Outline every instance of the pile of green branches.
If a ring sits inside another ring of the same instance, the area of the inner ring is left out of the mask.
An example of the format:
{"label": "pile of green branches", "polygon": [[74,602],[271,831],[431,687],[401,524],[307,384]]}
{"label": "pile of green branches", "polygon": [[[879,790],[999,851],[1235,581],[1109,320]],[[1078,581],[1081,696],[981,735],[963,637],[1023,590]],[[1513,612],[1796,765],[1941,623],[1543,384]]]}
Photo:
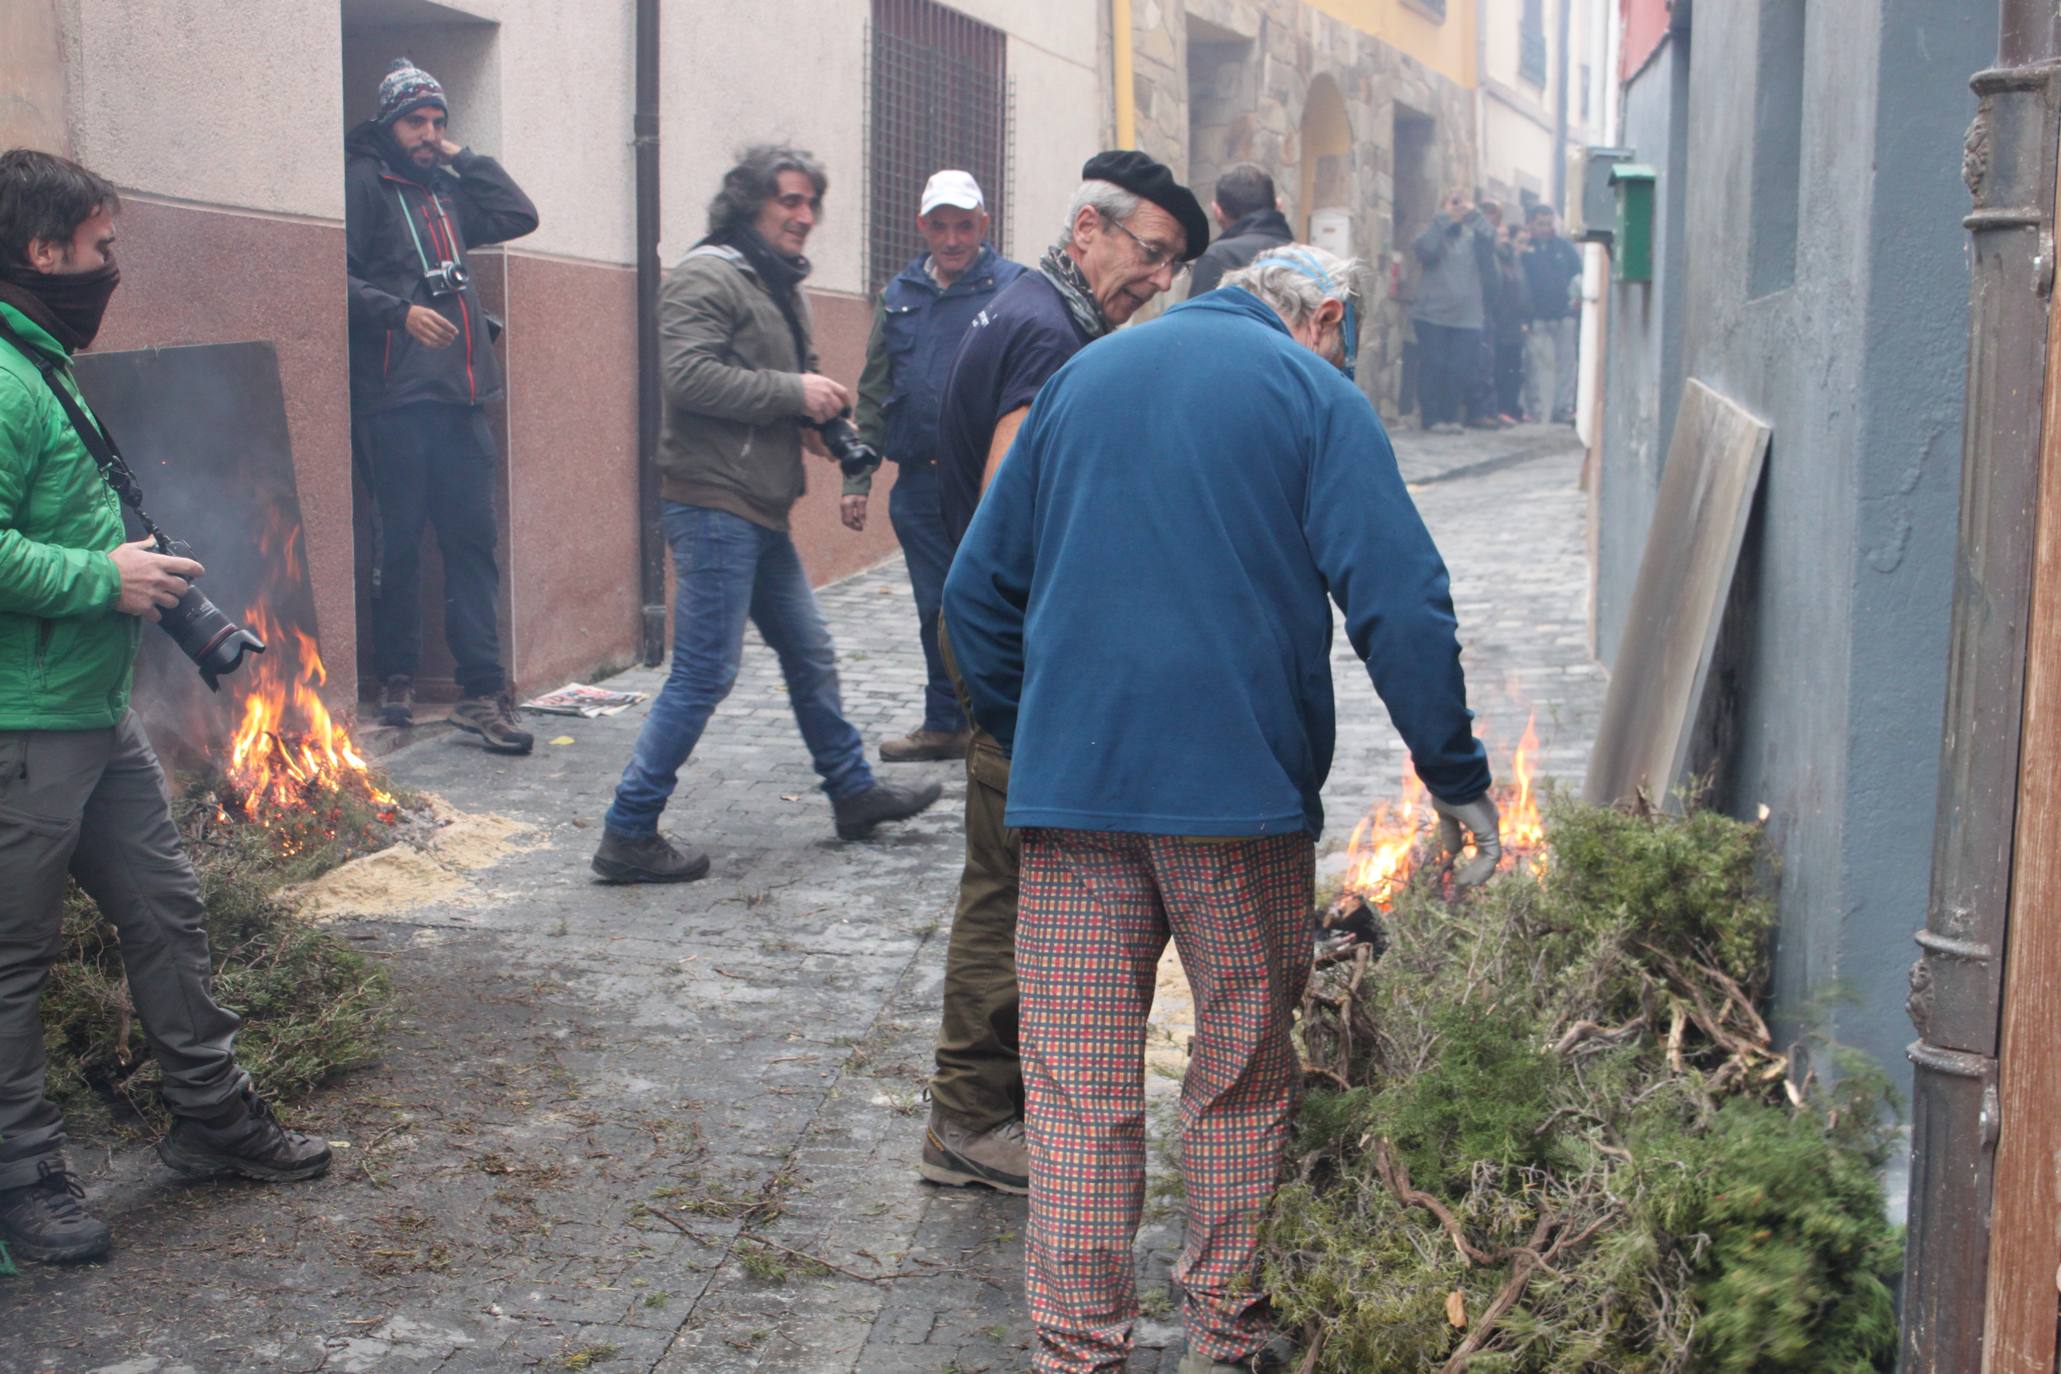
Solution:
{"label": "pile of green branches", "polygon": [[[174,809],[201,883],[217,1000],[245,1018],[236,1042],[237,1058],[267,1100],[291,1104],[327,1078],[374,1059],[390,1012],[391,988],[384,972],[336,936],[300,918],[279,890],[288,882],[303,881],[359,852],[392,841],[392,826],[355,827],[349,844],[281,846],[278,831],[236,819],[212,792],[196,786]],[[154,1133],[168,1124],[157,1091],[162,1080],[129,997],[116,932],[82,890],[72,886],[63,909],[62,952],[45,987],[42,1005],[49,1093],[66,1108],[70,1135]],[[330,809],[355,805],[344,798],[317,798]]]}
{"label": "pile of green branches", "polygon": [[1376,963],[1366,951],[1319,969],[1304,1005],[1301,1032],[1312,1088],[1299,1121],[1290,1174],[1268,1221],[1266,1283],[1279,1318],[1313,1349],[1305,1371],[1503,1374],[1654,1374],[1804,1370],[1851,1374],[1890,1367],[1895,1333],[1889,1284],[1900,1262],[1900,1238],[1886,1220],[1877,1172],[1890,1147],[1888,1087],[1880,1074],[1847,1059],[1830,1085],[1806,1062],[1810,1046],[1778,1047],[1762,1015],[1770,918],[1759,829],[1704,811],[1678,816],[1556,804],[1548,818],[1549,855],[1452,902],[1427,872],[1401,894],[1385,918],[1391,946]]}

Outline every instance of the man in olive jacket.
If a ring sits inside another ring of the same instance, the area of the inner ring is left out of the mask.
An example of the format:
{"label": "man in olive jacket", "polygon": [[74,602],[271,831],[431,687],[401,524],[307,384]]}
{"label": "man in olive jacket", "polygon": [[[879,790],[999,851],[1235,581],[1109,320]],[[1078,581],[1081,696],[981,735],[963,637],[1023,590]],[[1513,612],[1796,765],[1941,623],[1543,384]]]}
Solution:
{"label": "man in olive jacket", "polygon": [[71,354],[90,343],[119,277],[112,253],[117,197],[112,185],[78,165],[46,153],[18,149],[0,153],[0,1238],[16,1257],[42,1261],[84,1261],[107,1251],[110,1230],[79,1207],[84,1190],[67,1168],[62,1115],[47,1097],[39,994],[59,953],[65,880],[75,878],[117,930],[129,992],[159,1067],[174,1126],[157,1148],[167,1166],[194,1177],[230,1171],[275,1181],[313,1177],[328,1168],[328,1145],[277,1126],[232,1054],[239,1017],[214,1002],[201,892],[171,816],[163,773],[128,703],[141,622],[176,604],[202,568],[192,559],[160,555],[149,540],[126,542],[121,507],[53,387],[94,422],[72,379]]}
{"label": "man in olive jacket", "polygon": [[666,882],[699,879],[710,867],[706,854],[674,846],[656,824],[712,712],[735,683],[748,619],[778,656],[798,725],[832,806],[839,838],[852,839],[927,808],[941,792],[937,783],[904,790],[875,782],[859,734],[843,716],[833,645],[788,531],[788,513],[805,488],[802,447],[824,452],[813,428],[846,412],[852,401],[848,389],[818,372],[803,281],[811,268],[802,251],[819,214],[828,179],[809,153],[768,144],[747,150],[711,204],[708,235],[671,272],[658,307],[662,378],[667,402],[659,455],[663,525],[675,559],[677,587],[673,663],[619,783],[592,867],[607,882]]}

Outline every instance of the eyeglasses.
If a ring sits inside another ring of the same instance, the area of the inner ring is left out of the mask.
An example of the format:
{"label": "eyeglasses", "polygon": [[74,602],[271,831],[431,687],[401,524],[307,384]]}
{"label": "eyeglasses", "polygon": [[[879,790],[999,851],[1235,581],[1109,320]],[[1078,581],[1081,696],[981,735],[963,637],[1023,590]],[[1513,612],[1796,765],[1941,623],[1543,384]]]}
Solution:
{"label": "eyeglasses", "polygon": [[1171,265],[1173,281],[1179,281],[1188,268],[1188,263],[1175,261],[1175,249],[1143,240],[1121,222],[1104,214],[1102,218],[1104,222],[1119,230],[1137,246],[1142,263],[1148,271],[1156,272],[1163,266]]}

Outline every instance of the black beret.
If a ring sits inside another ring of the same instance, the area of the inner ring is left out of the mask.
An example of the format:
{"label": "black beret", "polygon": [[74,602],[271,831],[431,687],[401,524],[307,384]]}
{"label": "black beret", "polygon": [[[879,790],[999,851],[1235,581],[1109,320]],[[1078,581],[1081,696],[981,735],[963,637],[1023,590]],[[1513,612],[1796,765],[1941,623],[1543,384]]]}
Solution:
{"label": "black beret", "polygon": [[1186,248],[1179,260],[1192,261],[1204,251],[1209,241],[1210,221],[1192,191],[1176,182],[1170,169],[1139,150],[1111,150],[1098,153],[1083,164],[1082,179],[1111,182],[1157,205],[1175,218],[1185,232]]}

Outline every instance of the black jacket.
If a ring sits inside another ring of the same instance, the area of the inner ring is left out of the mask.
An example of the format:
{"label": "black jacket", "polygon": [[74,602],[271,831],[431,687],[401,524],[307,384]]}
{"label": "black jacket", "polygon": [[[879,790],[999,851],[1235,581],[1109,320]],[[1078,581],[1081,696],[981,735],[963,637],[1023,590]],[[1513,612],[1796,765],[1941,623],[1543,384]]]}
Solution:
{"label": "black jacket", "polygon": [[1269,209],[1244,216],[1233,222],[1201,255],[1193,265],[1188,298],[1194,298],[1216,288],[1226,273],[1249,265],[1260,253],[1293,241],[1293,234],[1287,221],[1280,211]]}
{"label": "black jacket", "polygon": [[[424,274],[446,260],[463,262],[466,250],[527,235],[540,223],[534,205],[494,159],[466,150],[433,174],[428,184],[393,172],[384,155],[391,136],[369,120],[353,129],[346,139],[346,219],[352,410],[365,415],[423,401],[473,405],[500,397],[503,377],[475,286],[469,283],[457,294],[432,296]],[[459,328],[458,340],[442,349],[425,348],[405,332],[404,321],[411,304],[434,308]]]}

